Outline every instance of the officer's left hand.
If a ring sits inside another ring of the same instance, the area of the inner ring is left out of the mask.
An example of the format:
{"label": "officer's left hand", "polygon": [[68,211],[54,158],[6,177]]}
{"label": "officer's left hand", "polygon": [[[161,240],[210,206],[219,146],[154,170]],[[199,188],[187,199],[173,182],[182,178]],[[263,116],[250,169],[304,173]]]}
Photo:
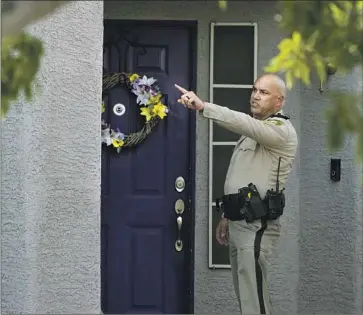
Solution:
{"label": "officer's left hand", "polygon": [[199,110],[203,110],[205,105],[203,101],[193,92],[185,89],[176,84],[175,83],[175,87],[183,94],[179,100],[178,98],[178,102],[191,109]]}
{"label": "officer's left hand", "polygon": [[216,230],[216,236],[217,242],[221,245],[228,246],[228,220],[224,218],[222,218],[218,224]]}

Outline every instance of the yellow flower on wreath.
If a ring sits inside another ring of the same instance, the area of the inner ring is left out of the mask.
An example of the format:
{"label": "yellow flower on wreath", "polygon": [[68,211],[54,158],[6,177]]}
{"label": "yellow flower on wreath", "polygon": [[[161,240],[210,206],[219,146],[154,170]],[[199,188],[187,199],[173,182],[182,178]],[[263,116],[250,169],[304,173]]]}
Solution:
{"label": "yellow flower on wreath", "polygon": [[124,141],[120,139],[112,139],[112,145],[116,148],[120,148],[124,145]]}
{"label": "yellow flower on wreath", "polygon": [[160,94],[158,94],[155,96],[151,96],[148,101],[148,104],[155,104],[159,103],[162,96],[162,94],[158,93]]}
{"label": "yellow flower on wreath", "polygon": [[140,116],[141,115],[145,116],[146,120],[147,121],[148,121],[152,118],[157,116],[163,119],[167,114],[166,112],[167,108],[165,105],[160,102],[159,103],[153,106],[152,108],[148,107],[142,107]]}
{"label": "yellow flower on wreath", "polygon": [[129,77],[130,82],[132,83],[132,82],[140,77],[138,74],[135,73],[133,74]]}
{"label": "yellow flower on wreath", "polygon": [[152,116],[150,108],[146,107],[142,107],[141,110],[141,114],[139,114],[145,116],[147,122],[148,121],[152,118]]}
{"label": "yellow flower on wreath", "polygon": [[160,102],[159,103],[155,105],[152,109],[152,113],[157,116],[159,116],[162,120],[166,115],[167,117],[166,110],[166,106],[164,105]]}

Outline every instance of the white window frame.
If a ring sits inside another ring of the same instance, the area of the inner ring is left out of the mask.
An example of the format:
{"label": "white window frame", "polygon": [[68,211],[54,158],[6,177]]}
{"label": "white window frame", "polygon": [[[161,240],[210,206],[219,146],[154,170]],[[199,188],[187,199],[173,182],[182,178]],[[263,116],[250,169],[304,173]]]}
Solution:
{"label": "white window frame", "polygon": [[[258,40],[258,26],[256,22],[252,22],[248,23],[244,22],[212,22],[210,25],[210,68],[209,91],[209,98],[210,102],[213,102],[214,96],[214,88],[222,88],[245,89],[250,89],[254,86],[252,85],[218,84],[214,84],[213,77],[214,79],[214,71],[213,67],[214,63],[214,30],[216,27],[231,26],[254,26],[254,80],[255,81],[257,77],[257,72]],[[213,199],[213,147],[216,145],[226,145],[235,146],[236,142],[221,142],[213,141],[213,123],[210,119],[209,124],[209,200],[209,264],[209,268],[214,269],[230,269],[231,265],[213,264],[212,258],[213,250],[212,243],[215,237],[215,233],[212,229],[213,206],[215,206],[215,202]],[[228,106],[228,104],[223,104],[224,106]]]}

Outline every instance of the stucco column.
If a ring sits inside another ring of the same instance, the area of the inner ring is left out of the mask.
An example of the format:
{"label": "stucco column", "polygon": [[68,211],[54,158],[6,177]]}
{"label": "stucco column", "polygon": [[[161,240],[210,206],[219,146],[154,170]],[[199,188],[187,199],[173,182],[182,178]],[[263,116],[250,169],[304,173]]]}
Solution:
{"label": "stucco column", "polygon": [[103,1],[78,1],[64,7],[60,11],[29,27],[29,31],[44,41],[45,53],[38,79],[40,89],[36,100],[31,105],[23,100],[13,105],[7,117],[1,124],[1,208],[2,212],[1,259],[1,301],[2,313],[33,313],[68,314],[73,313],[94,314],[100,312],[100,112],[102,84],[103,6]]}

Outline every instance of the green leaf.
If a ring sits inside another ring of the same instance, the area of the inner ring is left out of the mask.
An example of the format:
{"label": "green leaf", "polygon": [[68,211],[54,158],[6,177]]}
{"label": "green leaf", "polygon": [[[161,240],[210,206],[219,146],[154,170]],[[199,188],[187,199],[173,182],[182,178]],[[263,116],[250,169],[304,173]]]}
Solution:
{"label": "green leaf", "polygon": [[326,69],[325,64],[323,60],[319,55],[315,54],[312,57],[312,61],[314,66],[315,66],[316,71],[321,82],[324,83],[326,79]]}
{"label": "green leaf", "polygon": [[21,93],[25,94],[27,100],[29,101],[33,98],[32,87],[40,66],[40,62],[43,55],[43,46],[42,41],[23,32],[19,34],[8,37],[2,38],[2,45],[1,50],[2,54],[1,58],[2,64],[1,74],[2,92],[2,109],[1,111],[3,119],[8,111],[11,102],[16,101]]}
{"label": "green leaf", "polygon": [[358,132],[362,128],[361,124],[362,118],[362,96],[359,94],[355,94],[350,92],[336,91],[331,91],[327,93],[327,95],[331,101],[333,108],[335,108],[337,112],[339,120],[339,124],[346,132],[353,133]]}
{"label": "green leaf", "polygon": [[227,9],[227,0],[219,0],[218,3],[219,8],[223,11],[226,11]]}
{"label": "green leaf", "polygon": [[312,52],[314,48],[316,43],[319,36],[320,35],[319,30],[316,30],[308,39],[306,43],[306,45],[307,49],[311,50]]}
{"label": "green leaf", "polygon": [[349,19],[349,14],[341,8],[335,3],[332,3],[330,0],[329,7],[331,11],[332,17],[335,23],[340,27],[345,27],[348,25]]}
{"label": "green leaf", "polygon": [[9,103],[7,97],[3,97],[2,95],[1,106],[1,114],[2,118],[6,118],[5,117],[9,109]]}
{"label": "green leaf", "polygon": [[362,100],[362,96],[359,94],[355,94],[347,92],[337,91],[330,91],[328,95],[332,103],[325,111],[325,116],[327,120],[327,143],[329,151],[332,152],[342,148],[344,143],[344,139],[349,136],[356,137],[356,146],[355,159],[357,163],[363,163],[363,121]]}
{"label": "green leaf", "polygon": [[292,88],[294,83],[294,79],[293,72],[291,71],[287,71],[286,74],[286,85],[288,89],[291,89]]}
{"label": "green leaf", "polygon": [[[278,45],[279,53],[271,59],[268,65],[265,69],[276,73],[281,72],[285,74],[287,87],[292,88],[296,79],[300,79],[305,85],[309,85],[311,72],[315,72],[323,84],[327,79],[327,64],[333,64],[339,74],[349,74],[356,68],[362,68],[363,64],[363,1],[359,1],[278,1],[280,12],[276,13],[280,16],[279,23],[282,30],[294,35],[290,38],[284,38]],[[356,149],[357,159],[362,163],[363,155],[363,122],[362,95],[355,95],[349,92],[332,91],[323,95],[329,97],[330,103],[325,110],[328,132],[327,139],[329,151],[333,151],[342,148],[345,137],[357,137]]]}

